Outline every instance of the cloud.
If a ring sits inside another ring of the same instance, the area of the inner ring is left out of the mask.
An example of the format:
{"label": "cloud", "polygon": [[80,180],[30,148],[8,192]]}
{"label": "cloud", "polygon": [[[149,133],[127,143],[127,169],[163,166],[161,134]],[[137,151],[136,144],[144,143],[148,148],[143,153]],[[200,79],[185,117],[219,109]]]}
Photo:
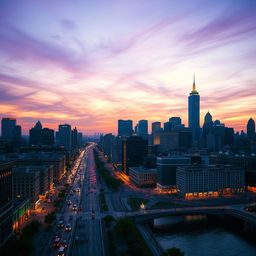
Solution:
{"label": "cloud", "polygon": [[62,20],[61,21],[61,26],[65,29],[70,31],[71,29],[71,31],[76,29],[77,26],[74,21],[68,19],[64,19]]}

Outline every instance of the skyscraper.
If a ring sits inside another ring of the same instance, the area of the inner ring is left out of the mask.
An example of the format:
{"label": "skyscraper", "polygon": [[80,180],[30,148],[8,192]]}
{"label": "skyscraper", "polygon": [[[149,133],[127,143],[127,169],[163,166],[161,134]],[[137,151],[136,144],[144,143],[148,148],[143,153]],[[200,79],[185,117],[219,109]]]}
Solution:
{"label": "skyscraper", "polygon": [[157,132],[161,131],[161,122],[153,122],[152,125],[152,134],[156,133]]}
{"label": "skyscraper", "polygon": [[14,129],[16,125],[16,119],[14,118],[2,118],[1,134],[2,138],[2,139],[7,140],[11,140],[13,139],[13,135]]}
{"label": "skyscraper", "polygon": [[68,124],[62,124],[64,125],[59,125],[58,138],[59,141],[58,142],[59,146],[61,146],[68,150],[72,149],[71,148],[71,126]]}
{"label": "skyscraper", "polygon": [[247,126],[247,137],[250,139],[254,138],[255,134],[255,122],[251,117],[248,121]]}
{"label": "skyscraper", "polygon": [[148,139],[148,121],[146,120],[141,120],[138,122],[138,126],[137,131],[138,129],[137,135],[142,137],[144,139]]}
{"label": "skyscraper", "polygon": [[118,136],[122,136],[127,137],[131,136],[133,132],[133,124],[132,120],[118,120]]}
{"label": "skyscraper", "polygon": [[194,77],[192,90],[188,98],[188,111],[189,127],[192,131],[193,140],[193,144],[197,144],[199,140],[200,130],[200,96],[196,89],[195,80],[195,75]]}
{"label": "skyscraper", "polygon": [[42,125],[40,121],[38,121],[35,125],[34,127],[29,130],[29,141],[30,145],[40,145],[42,141]]}

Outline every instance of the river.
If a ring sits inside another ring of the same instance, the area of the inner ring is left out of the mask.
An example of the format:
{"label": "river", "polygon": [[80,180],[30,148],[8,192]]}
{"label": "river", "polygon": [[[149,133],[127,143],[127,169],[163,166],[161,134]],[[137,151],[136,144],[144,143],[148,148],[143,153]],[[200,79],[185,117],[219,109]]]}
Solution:
{"label": "river", "polygon": [[154,220],[153,229],[157,242],[158,241],[162,248],[167,249],[173,247],[181,248],[181,251],[185,252],[185,256],[256,256],[256,233],[249,233],[244,231],[243,224],[235,220],[225,217],[216,217],[204,215],[188,215],[186,216],[174,216],[158,218]]}

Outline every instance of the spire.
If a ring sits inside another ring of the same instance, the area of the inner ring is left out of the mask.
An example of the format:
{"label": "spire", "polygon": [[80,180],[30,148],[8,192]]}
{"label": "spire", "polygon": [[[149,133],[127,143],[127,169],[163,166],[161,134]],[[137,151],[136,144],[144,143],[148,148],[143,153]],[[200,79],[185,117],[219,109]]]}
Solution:
{"label": "spire", "polygon": [[195,91],[196,91],[195,78],[195,74],[193,74],[193,85],[192,92]]}

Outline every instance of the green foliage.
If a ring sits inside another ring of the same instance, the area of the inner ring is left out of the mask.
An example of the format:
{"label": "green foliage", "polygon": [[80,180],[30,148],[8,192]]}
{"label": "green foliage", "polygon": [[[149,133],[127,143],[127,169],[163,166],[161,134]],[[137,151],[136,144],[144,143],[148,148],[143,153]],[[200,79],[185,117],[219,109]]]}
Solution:
{"label": "green foliage", "polygon": [[183,256],[186,255],[182,252],[181,251],[179,248],[173,247],[168,249],[167,249],[163,255],[164,256]]}
{"label": "green foliage", "polygon": [[108,245],[108,250],[111,256],[115,256],[116,254],[116,246],[113,242],[109,242]]}
{"label": "green foliage", "polygon": [[52,223],[56,220],[56,216],[54,212],[50,212],[52,213],[48,213],[45,217],[45,223],[50,224],[48,225],[54,224]]}
{"label": "green foliage", "polygon": [[100,205],[102,211],[108,211],[108,207],[106,202],[105,195],[104,193],[100,193],[99,195]]}
{"label": "green foliage", "polygon": [[10,255],[27,256],[31,254],[33,250],[34,247],[33,242],[33,236],[38,230],[41,224],[37,221],[33,221],[25,227],[21,233],[16,233],[11,240],[8,241],[0,250],[0,254],[1,256]]}
{"label": "green foliage", "polygon": [[175,208],[182,207],[182,206],[177,204],[174,202],[158,201],[160,202],[158,202],[151,207],[150,209],[158,209],[171,208]]}
{"label": "green foliage", "polygon": [[129,198],[128,200],[128,204],[131,206],[132,210],[136,210],[140,209],[140,205],[143,203],[143,204],[147,204],[150,200],[142,198]]}
{"label": "green foliage", "polygon": [[142,256],[140,255],[147,256],[151,256],[152,254],[148,247],[147,246],[143,238],[137,228],[131,217],[125,217],[118,219],[115,226],[115,230],[116,234],[120,237],[126,242],[128,250],[128,255],[135,256]]}
{"label": "green foliage", "polygon": [[113,177],[109,171],[105,168],[104,164],[99,158],[97,154],[96,150],[94,150],[94,156],[96,165],[99,172],[101,176],[104,180],[107,186],[112,189],[117,190],[122,183],[122,181]]}

